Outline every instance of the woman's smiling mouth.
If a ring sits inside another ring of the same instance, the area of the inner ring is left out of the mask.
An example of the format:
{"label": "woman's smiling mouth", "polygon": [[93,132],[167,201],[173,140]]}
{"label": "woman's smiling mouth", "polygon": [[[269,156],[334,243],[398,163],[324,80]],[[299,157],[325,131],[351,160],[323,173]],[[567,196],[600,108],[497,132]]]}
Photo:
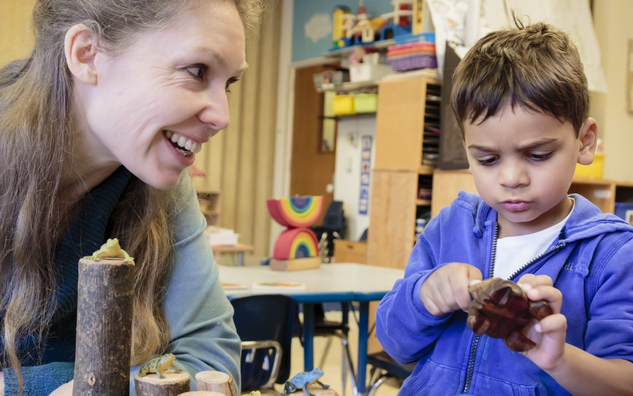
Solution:
{"label": "woman's smiling mouth", "polygon": [[174,148],[181,154],[186,157],[190,156],[194,153],[198,153],[201,151],[202,145],[201,143],[194,142],[179,134],[168,130],[163,130],[164,135],[171,143]]}

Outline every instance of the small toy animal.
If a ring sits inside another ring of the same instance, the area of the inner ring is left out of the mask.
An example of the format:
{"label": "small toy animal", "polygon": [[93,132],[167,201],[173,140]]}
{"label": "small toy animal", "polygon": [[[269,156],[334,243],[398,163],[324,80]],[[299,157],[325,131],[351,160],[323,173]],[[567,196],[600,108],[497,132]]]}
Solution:
{"label": "small toy animal", "polygon": [[83,257],[86,259],[98,261],[101,259],[110,258],[122,258],[124,262],[130,262],[134,260],[134,258],[129,256],[127,252],[126,252],[120,247],[118,239],[114,238],[115,239],[108,239],[106,243],[102,245],[100,249],[96,251],[90,256]]}
{"label": "small toy animal", "polygon": [[308,392],[307,386],[313,383],[317,383],[324,389],[328,389],[330,385],[326,385],[320,382],[319,380],[324,374],[318,367],[309,372],[303,372],[296,375],[290,380],[286,382],[284,387],[284,391],[281,396],[286,396],[291,393],[297,390],[302,389],[306,396],[316,396]]}
{"label": "small toy animal", "polygon": [[524,352],[533,348],[536,344],[523,334],[523,330],[533,319],[540,320],[553,313],[552,309],[546,301],[533,301],[528,299],[526,294],[520,286],[513,282],[497,278],[491,278],[476,284],[469,288],[470,293],[473,298],[468,313],[467,325],[479,336],[484,334],[494,338],[501,338],[509,349],[518,352]]}
{"label": "small toy animal", "polygon": [[143,377],[151,373],[156,373],[160,379],[164,378],[163,372],[167,371],[171,366],[177,374],[181,371],[178,367],[174,365],[175,356],[171,352],[160,357],[155,358],[146,363],[147,364],[142,365],[139,371],[139,376]]}

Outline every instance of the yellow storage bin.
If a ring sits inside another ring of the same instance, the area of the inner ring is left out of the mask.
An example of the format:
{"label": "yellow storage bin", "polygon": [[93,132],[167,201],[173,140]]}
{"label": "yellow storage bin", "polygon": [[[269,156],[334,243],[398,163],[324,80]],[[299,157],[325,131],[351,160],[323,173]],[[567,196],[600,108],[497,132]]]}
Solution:
{"label": "yellow storage bin", "polygon": [[377,110],[377,94],[358,94],[354,96],[354,108],[356,113],[375,113]]}
{"label": "yellow storage bin", "polygon": [[354,105],[354,96],[350,95],[337,95],[333,100],[333,115],[346,115],[355,114]]}
{"label": "yellow storage bin", "polygon": [[604,153],[596,153],[594,158],[594,162],[590,165],[586,165],[577,164],[574,176],[577,177],[584,177],[589,178],[600,179],[603,177],[604,163]]}

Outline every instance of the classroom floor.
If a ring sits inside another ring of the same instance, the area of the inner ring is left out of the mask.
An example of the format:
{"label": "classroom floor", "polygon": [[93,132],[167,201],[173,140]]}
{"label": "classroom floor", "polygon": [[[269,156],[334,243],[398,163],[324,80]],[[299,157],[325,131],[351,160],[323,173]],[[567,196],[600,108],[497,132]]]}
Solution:
{"label": "classroom floor", "polygon": [[[343,396],[341,372],[342,364],[341,343],[339,339],[334,338],[325,362],[324,367],[318,367],[324,372],[324,376],[321,380],[324,384],[328,384],[341,396]],[[303,349],[298,339],[294,337],[292,347],[291,372],[293,375],[303,371]],[[357,359],[357,354],[358,328],[356,323],[350,314],[350,326],[349,343],[355,366]],[[327,343],[327,338],[323,337],[316,337],[314,340],[315,362],[315,367],[319,366],[323,351]],[[375,396],[396,396],[399,389],[393,384],[386,382],[376,392]],[[341,321],[341,312],[326,312],[326,319],[333,321]],[[351,382],[348,376],[345,396],[353,396]],[[280,392],[284,390],[282,385],[276,385],[276,390]],[[367,370],[367,378],[369,378],[369,370]]]}

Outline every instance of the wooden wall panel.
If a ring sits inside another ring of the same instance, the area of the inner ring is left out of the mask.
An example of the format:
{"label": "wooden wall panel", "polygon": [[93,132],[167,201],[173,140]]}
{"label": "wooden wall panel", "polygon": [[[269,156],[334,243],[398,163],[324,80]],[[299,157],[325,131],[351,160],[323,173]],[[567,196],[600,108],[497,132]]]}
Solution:
{"label": "wooden wall panel", "polygon": [[323,196],[323,212],[315,224],[321,224],[325,213],[330,203],[333,199],[333,194],[327,193],[326,186],[333,182],[332,177],[335,171],[335,152],[324,152],[319,150],[321,143],[322,122],[320,118],[323,113],[324,98],[322,93],[318,93],[315,89],[313,81],[313,75],[327,70],[323,65],[296,69],[295,82],[293,130],[290,181],[290,195],[314,195]]}
{"label": "wooden wall panel", "polygon": [[31,51],[34,45],[34,38],[32,32],[32,11],[36,0],[0,0],[0,67],[14,60],[27,57]]}
{"label": "wooden wall panel", "polygon": [[418,172],[381,170],[374,169],[372,176],[372,183],[370,221],[368,236],[367,255],[368,264],[373,265],[397,268],[405,268],[413,246],[416,209],[416,196],[410,193],[417,189]]}
{"label": "wooden wall panel", "polygon": [[434,217],[439,213],[441,209],[450,205],[457,197],[460,191],[464,191],[472,193],[477,193],[472,175],[466,170],[435,170],[433,177],[431,212],[431,216]]}
{"label": "wooden wall panel", "polygon": [[[422,162],[422,145],[424,117],[424,107],[426,92],[426,86],[422,78],[410,78],[410,79],[381,82],[379,86],[378,107],[376,126],[376,152],[375,169],[408,170],[417,170]],[[419,149],[412,150],[412,146]]]}

